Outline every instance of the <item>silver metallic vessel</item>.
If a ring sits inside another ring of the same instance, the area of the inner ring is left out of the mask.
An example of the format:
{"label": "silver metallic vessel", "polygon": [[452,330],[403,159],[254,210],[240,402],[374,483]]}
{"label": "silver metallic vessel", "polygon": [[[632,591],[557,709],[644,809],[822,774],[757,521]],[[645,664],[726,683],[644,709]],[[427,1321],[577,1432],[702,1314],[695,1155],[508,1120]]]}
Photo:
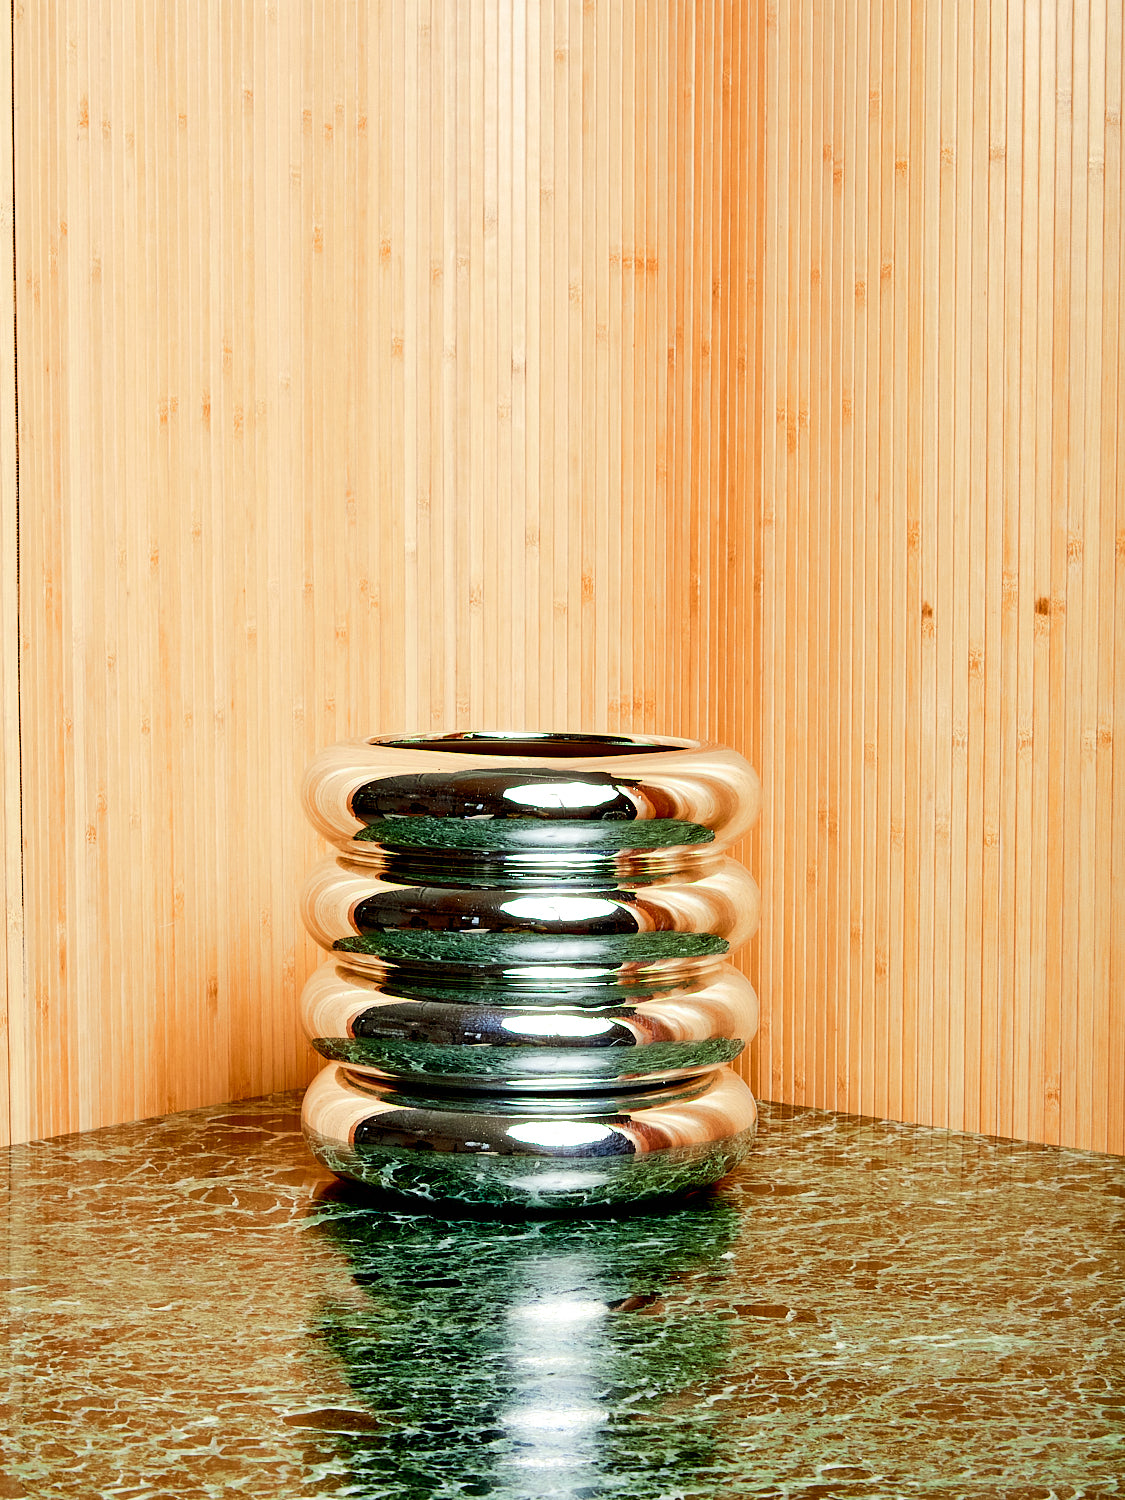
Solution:
{"label": "silver metallic vessel", "polygon": [[757,996],[725,956],[757,929],[760,901],[754,879],[723,851],[753,826],[760,796],[756,774],[734,751],[685,741],[585,735],[463,733],[350,742],[326,749],[305,774],[304,801],[312,822],[336,849],[307,879],[301,909],[310,933],[331,955],[305,986],[301,1009],[309,1041],[330,1062],[305,1096],[304,1127],[315,1156],[332,1170],[429,1205],[472,1202],[563,1208],[634,1200],[703,1186],[729,1171],[749,1146],[756,1114],[749,1089],[728,1067],[757,1030]]}

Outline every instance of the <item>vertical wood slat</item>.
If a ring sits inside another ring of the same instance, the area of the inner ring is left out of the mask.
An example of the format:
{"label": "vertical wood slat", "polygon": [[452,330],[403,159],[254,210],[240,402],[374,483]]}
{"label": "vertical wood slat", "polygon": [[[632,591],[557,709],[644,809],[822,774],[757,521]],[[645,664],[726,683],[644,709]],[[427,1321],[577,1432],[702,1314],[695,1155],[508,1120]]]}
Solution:
{"label": "vertical wood slat", "polygon": [[[29,930],[26,993],[14,944],[14,1135],[47,1134],[302,1083],[312,1064],[295,1022],[296,993],[316,955],[298,929],[295,897],[316,851],[297,804],[298,772],[317,747],[344,735],[467,725],[678,728],[706,720],[717,462],[731,422],[717,376],[750,310],[730,278],[744,251],[722,230],[753,152],[728,150],[733,116],[750,110],[739,5],[479,1],[275,6],[70,0],[58,7],[17,6],[14,20],[21,418],[20,615],[24,632],[23,740]],[[13,550],[5,550],[3,608],[15,616]],[[5,634],[5,709],[14,692],[14,635]],[[730,523],[739,538],[751,531],[745,490]],[[4,526],[16,523],[4,472]],[[745,665],[731,701],[749,701]],[[18,829],[4,843],[18,874]]]}
{"label": "vertical wood slat", "polygon": [[22,1118],[26,1107],[10,1060],[22,1052],[27,1018],[24,1008],[22,850],[22,814],[20,801],[18,535],[16,444],[16,361],[14,280],[8,281],[8,264],[14,261],[12,46],[11,27],[0,24],[0,262],[5,292],[0,300],[0,713],[4,730],[0,738],[0,983],[4,988],[0,1011],[0,1136],[9,1130],[12,1117]]}
{"label": "vertical wood slat", "polygon": [[[761,1091],[802,1102],[1100,1149],[1125,1151],[1125,1022],[1120,1001],[1125,910],[1125,816],[1121,770],[1125,479],[1121,441],[1122,43],[1120,7],[1056,0],[1039,7],[905,0],[885,6],[781,0],[767,9],[763,132],[766,236],[759,307],[765,341],[759,458],[763,568],[760,690],[766,799],[760,975],[766,1021],[752,1076]],[[823,823],[840,830],[841,859],[824,863]],[[814,62],[834,36],[827,84]],[[833,89],[845,92],[844,110],[829,114]],[[833,575],[841,588],[841,611],[831,615]]]}

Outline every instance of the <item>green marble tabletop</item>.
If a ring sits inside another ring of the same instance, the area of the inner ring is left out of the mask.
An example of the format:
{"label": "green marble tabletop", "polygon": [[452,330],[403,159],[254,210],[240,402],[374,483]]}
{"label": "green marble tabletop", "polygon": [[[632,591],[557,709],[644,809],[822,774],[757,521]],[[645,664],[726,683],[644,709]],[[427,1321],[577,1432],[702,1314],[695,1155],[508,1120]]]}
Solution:
{"label": "green marble tabletop", "polygon": [[332,1183],[310,1161],[298,1130],[297,1095],[284,1095],[16,1147],[7,1153],[6,1400],[0,1497],[160,1500],[228,1496],[265,1500],[341,1496],[402,1500],[458,1497],[686,1500],[690,1497],[1001,1497],[1005,1500],[1064,1500],[1125,1494],[1125,1160],[766,1105],[751,1159],[713,1195],[665,1212],[580,1220],[444,1222],[413,1217]]}

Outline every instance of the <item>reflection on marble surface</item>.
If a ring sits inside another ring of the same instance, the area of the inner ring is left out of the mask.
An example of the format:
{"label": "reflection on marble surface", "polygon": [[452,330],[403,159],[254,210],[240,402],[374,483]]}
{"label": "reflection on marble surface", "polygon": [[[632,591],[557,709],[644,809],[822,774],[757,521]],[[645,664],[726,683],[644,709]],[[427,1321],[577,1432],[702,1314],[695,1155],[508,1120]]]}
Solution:
{"label": "reflection on marble surface", "polygon": [[[574,1221],[448,1223],[371,1214],[350,1186],[323,1206],[318,1228],[345,1256],[366,1299],[324,1300],[320,1330],[365,1409],[410,1432],[407,1449],[345,1440],[352,1472],[378,1494],[473,1494],[598,1496],[606,1485],[627,1494],[661,1493],[675,1483],[654,1425],[660,1407],[720,1373],[729,1360],[729,1340],[723,1319],[706,1310],[685,1321],[666,1319],[667,1301],[730,1248],[740,1225],[737,1209],[720,1198],[656,1216]],[[675,1424],[672,1452],[716,1462],[714,1425],[686,1411]]]}
{"label": "reflection on marble surface", "polygon": [[392,1211],[308,1165],[294,1094],[17,1147],[6,1153],[6,1416],[0,1450],[0,1497],[155,1500],[218,1496],[408,1500],[466,1496],[719,1500],[723,1497],[1002,1497],[1006,1500],[1062,1500],[1125,1494],[1125,1160],[764,1105],[753,1154],[716,1193],[662,1213],[616,1218],[440,1222]]}

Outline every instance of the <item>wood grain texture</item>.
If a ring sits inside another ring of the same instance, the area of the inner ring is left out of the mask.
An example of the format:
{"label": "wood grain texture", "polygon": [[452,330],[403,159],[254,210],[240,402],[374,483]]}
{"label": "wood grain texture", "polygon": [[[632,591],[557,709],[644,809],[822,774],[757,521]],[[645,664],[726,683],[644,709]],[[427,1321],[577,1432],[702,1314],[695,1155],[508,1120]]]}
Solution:
{"label": "wood grain texture", "polygon": [[1120,6],[1077,4],[833,3],[781,0],[765,14],[762,489],[761,762],[768,812],[763,832],[760,987],[768,1025],[758,1046],[756,1084],[770,1098],[1118,1152],[1124,1150],[1125,781],[1113,748],[1125,731],[1125,489],[1120,302],[1122,211]]}
{"label": "wood grain texture", "polygon": [[20,1053],[25,1022],[19,728],[19,570],[17,485],[15,319],[14,275],[9,279],[8,267],[14,267],[12,58],[10,25],[0,22],[0,287],[0,474],[0,713],[4,730],[0,738],[0,1140],[7,1134],[11,1112],[12,1056]]}
{"label": "wood grain texture", "polygon": [[[346,735],[459,726],[612,728],[700,721],[710,709],[706,661],[717,646],[717,573],[743,586],[735,557],[752,532],[745,457],[749,253],[728,219],[729,203],[751,203],[747,39],[740,6],[549,3],[219,4],[73,0],[16,10],[21,598],[28,964],[13,1124],[15,1136],[49,1134],[302,1083],[311,1071],[294,1004],[314,954],[297,921],[297,890],[317,851],[297,804],[298,773],[317,748]],[[749,707],[750,656],[743,636],[724,657],[723,739],[739,739]]]}
{"label": "wood grain texture", "polygon": [[[297,811],[296,778],[315,748],[352,733],[456,727],[634,729],[713,738],[737,746],[763,771],[764,819],[741,852],[763,885],[763,932],[743,961],[761,990],[763,1025],[747,1074],[764,1097],[1125,1152],[1125,784],[1114,743],[1125,731],[1125,536],[1120,5],[851,0],[644,4],[636,0],[325,0],[296,4],[64,0],[15,10],[14,45],[19,450],[19,664],[5,644],[5,844],[13,1135],[46,1134],[299,1084],[310,1074],[294,1003],[314,956],[296,921],[296,891],[317,850]],[[0,346],[0,521],[15,533],[15,449]],[[20,928],[16,722],[22,722],[25,941]],[[0,604],[14,621],[16,569],[4,547]]]}

